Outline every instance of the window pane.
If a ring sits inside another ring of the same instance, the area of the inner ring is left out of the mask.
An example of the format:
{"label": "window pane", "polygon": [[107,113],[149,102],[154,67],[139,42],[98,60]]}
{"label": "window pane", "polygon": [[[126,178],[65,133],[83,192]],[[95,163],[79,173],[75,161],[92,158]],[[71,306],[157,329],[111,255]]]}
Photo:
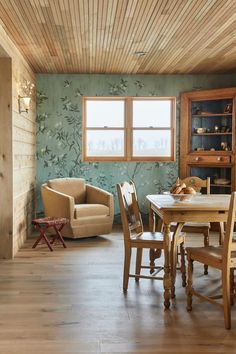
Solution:
{"label": "window pane", "polygon": [[162,156],[171,156],[171,130],[151,131],[144,131],[141,130],[137,131],[133,131],[133,157],[145,156],[149,157]]}
{"label": "window pane", "polygon": [[133,103],[133,127],[171,127],[171,106],[172,100],[148,100],[138,101],[134,100]]}
{"label": "window pane", "polygon": [[117,156],[124,156],[124,131],[111,130],[107,131],[98,131],[94,130],[92,131],[87,131],[87,156],[98,156],[102,157]]}
{"label": "window pane", "polygon": [[86,100],[87,127],[124,127],[124,101],[120,100],[119,101],[115,100],[103,100],[99,101],[95,100]]}

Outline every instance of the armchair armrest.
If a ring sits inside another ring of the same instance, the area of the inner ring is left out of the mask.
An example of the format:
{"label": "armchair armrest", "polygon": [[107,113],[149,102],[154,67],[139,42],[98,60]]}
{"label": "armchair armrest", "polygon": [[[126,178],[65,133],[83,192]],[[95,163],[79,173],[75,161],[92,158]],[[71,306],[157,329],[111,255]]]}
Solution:
{"label": "armchair armrest", "polygon": [[107,206],[110,210],[110,215],[113,215],[114,213],[114,198],[112,194],[100,188],[86,184],[86,203],[89,204],[102,204]]}
{"label": "armchair armrest", "polygon": [[61,193],[50,188],[49,188],[46,184],[41,186],[41,191],[44,208],[45,216],[64,217],[68,218],[70,220],[74,219],[74,198],[65,194]]}

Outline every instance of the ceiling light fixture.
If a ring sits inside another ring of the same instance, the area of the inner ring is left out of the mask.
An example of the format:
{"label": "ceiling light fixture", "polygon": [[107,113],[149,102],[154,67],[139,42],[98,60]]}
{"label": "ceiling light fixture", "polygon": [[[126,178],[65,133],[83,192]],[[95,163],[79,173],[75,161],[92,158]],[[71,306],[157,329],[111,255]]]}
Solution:
{"label": "ceiling light fixture", "polygon": [[135,51],[134,54],[139,57],[145,56],[147,53],[148,52],[142,51]]}

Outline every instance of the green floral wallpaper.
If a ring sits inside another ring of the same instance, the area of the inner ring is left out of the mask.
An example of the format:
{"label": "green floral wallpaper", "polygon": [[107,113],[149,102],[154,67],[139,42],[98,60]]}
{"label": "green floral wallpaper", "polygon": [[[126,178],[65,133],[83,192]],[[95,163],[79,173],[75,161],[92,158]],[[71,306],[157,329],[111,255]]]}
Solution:
{"label": "green floral wallpaper", "polygon": [[[195,90],[236,86],[236,75],[129,75],[125,76],[115,75],[79,75],[75,74],[65,75],[54,75],[38,74],[37,79],[37,135],[36,139],[37,147],[37,211],[42,213],[42,205],[39,191],[40,185],[49,179],[60,177],[84,177],[87,182],[100,187],[114,194],[115,198],[115,221],[119,221],[119,211],[116,194],[116,183],[131,179],[136,182],[141,209],[144,215],[148,213],[148,206],[144,195],[168,190],[178,175],[179,129],[179,97],[181,92]],[[82,151],[82,95],[90,96],[177,96],[177,150],[176,163],[131,163],[109,162],[103,163],[99,162],[91,163],[81,161]]]}

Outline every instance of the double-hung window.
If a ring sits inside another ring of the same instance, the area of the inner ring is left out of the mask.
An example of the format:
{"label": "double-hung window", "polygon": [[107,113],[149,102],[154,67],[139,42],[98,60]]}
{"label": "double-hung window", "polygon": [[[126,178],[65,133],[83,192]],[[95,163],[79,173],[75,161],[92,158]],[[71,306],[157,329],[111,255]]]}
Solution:
{"label": "double-hung window", "polygon": [[163,98],[155,97],[83,97],[83,157],[84,161],[174,161],[175,157],[175,109],[176,101],[174,97],[167,97]]}

